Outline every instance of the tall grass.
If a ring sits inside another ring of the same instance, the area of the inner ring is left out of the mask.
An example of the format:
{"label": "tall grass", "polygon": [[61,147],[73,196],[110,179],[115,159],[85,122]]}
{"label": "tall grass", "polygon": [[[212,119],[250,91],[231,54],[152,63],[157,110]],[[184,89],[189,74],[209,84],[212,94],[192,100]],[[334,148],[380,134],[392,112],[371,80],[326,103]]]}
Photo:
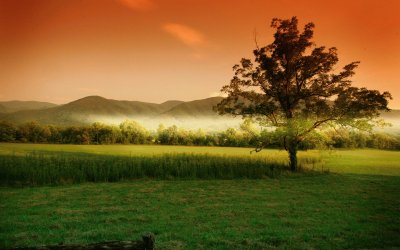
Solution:
{"label": "tall grass", "polygon": [[0,155],[0,185],[45,185],[90,182],[113,182],[125,180],[148,178],[159,179],[209,179],[262,178],[279,176],[285,167],[285,163],[270,158],[245,156],[229,156],[202,154],[168,154],[149,156],[117,156],[82,154],[53,154],[32,153],[25,155]]}

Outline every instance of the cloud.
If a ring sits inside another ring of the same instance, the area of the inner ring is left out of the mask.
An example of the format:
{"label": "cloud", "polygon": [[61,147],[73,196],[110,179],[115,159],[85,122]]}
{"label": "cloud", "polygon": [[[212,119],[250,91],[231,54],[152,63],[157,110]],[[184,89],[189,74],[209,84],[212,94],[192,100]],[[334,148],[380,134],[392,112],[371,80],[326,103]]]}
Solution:
{"label": "cloud", "polygon": [[188,26],[180,24],[172,23],[168,23],[163,25],[163,29],[170,34],[185,44],[189,46],[195,47],[203,45],[205,43],[205,39],[203,34],[196,30]]}
{"label": "cloud", "polygon": [[131,9],[135,10],[139,10],[143,11],[144,10],[148,10],[153,9],[156,5],[153,1],[149,0],[116,0],[125,6]]}

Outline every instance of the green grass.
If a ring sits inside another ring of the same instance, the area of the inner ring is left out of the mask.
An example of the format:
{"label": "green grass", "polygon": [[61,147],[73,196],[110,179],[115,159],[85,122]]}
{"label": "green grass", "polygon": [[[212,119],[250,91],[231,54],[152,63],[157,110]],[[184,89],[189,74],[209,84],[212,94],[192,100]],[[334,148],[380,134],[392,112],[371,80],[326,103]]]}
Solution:
{"label": "green grass", "polygon": [[[148,178],[159,179],[170,179],[174,178],[185,179],[209,179],[262,178],[279,176],[285,165],[273,159],[245,156],[223,156],[203,154],[169,154],[150,156],[131,156],[92,155],[75,153],[71,154],[29,154],[25,156],[11,155],[0,155],[0,185],[42,185],[67,184],[89,182],[114,182],[118,181]],[[306,160],[314,162],[310,159]]]}
{"label": "green grass", "polygon": [[400,247],[399,231],[400,216],[399,177],[354,175],[344,176],[332,175],[286,177],[281,179],[247,180],[138,181],[117,183],[85,184],[58,187],[16,188],[0,188],[1,207],[0,220],[0,242],[2,246],[56,244],[62,242],[70,244],[115,240],[138,239],[143,232],[151,231],[156,234],[158,249],[264,249],[268,248],[313,249],[376,248]]}
{"label": "green grass", "polygon": [[[197,179],[185,180],[138,180],[109,183],[86,183],[70,185],[22,188],[12,187],[0,187],[0,247],[21,246],[65,243],[70,244],[95,242],[109,240],[121,240],[138,239],[143,232],[151,231],[155,233],[158,249],[350,249],[400,249],[400,152],[372,150],[344,150],[340,151],[317,151],[299,152],[300,157],[305,162],[316,157],[330,173],[312,174],[306,172],[265,179],[201,180]],[[86,157],[100,158],[105,157],[163,157],[164,153],[207,154],[211,157],[254,157],[249,154],[250,149],[234,148],[183,147],[161,146],[99,146],[0,144],[0,155],[25,155],[34,152],[56,152],[67,152],[66,157],[82,154]],[[253,158],[266,157],[270,160],[286,160],[286,152],[277,150],[267,150]],[[317,164],[316,170],[322,170],[322,165]]]}
{"label": "green grass", "polygon": [[332,172],[341,173],[368,174],[398,176],[400,175],[400,151],[391,151],[367,149],[357,149],[355,150],[348,150],[326,151],[321,151],[321,157],[325,162],[324,166]]}

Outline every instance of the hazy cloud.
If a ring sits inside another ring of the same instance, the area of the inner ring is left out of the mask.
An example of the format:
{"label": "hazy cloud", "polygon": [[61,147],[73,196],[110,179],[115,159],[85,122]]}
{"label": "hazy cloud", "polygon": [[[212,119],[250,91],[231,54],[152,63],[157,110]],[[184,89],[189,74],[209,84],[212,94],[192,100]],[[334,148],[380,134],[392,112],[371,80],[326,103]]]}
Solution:
{"label": "hazy cloud", "polygon": [[136,10],[148,10],[153,9],[156,5],[153,1],[149,0],[116,0],[125,6],[131,9]]}
{"label": "hazy cloud", "polygon": [[205,39],[203,34],[196,30],[188,26],[180,24],[172,23],[168,23],[163,25],[163,29],[170,34],[178,39],[185,44],[189,46],[193,46],[194,47],[202,45],[205,43]]}

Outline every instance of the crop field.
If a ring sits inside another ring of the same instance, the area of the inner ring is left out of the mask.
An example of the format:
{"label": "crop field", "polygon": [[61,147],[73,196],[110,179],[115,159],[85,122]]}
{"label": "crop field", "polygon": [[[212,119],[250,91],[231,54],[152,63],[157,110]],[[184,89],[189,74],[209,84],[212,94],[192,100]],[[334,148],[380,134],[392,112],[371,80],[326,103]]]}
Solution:
{"label": "crop field", "polygon": [[[287,159],[286,151],[268,149],[256,154],[247,148],[109,145],[93,146],[71,145],[6,144],[0,144],[0,170],[2,174],[0,193],[0,248],[16,246],[32,246],[63,243],[70,244],[115,240],[139,239],[143,232],[151,231],[156,234],[157,249],[343,249],[400,248],[400,151],[363,150],[335,150],[299,152],[299,160],[305,170],[294,174],[283,169]],[[170,165],[165,163],[157,176],[135,175],[116,178],[132,172],[130,162],[139,161],[144,166],[139,172],[159,165],[168,160]],[[43,182],[33,182],[24,177],[34,175],[29,170],[30,165],[38,172],[37,181],[42,177]],[[83,173],[99,174],[97,179],[84,178],[75,182],[73,178]],[[7,183],[4,174],[14,173],[15,182]],[[66,169],[55,172],[51,169],[63,164]],[[114,173],[113,178],[100,178]],[[112,170],[119,167],[121,171],[116,173]],[[92,164],[90,170],[84,166]],[[67,179],[65,173],[71,174]]]}

